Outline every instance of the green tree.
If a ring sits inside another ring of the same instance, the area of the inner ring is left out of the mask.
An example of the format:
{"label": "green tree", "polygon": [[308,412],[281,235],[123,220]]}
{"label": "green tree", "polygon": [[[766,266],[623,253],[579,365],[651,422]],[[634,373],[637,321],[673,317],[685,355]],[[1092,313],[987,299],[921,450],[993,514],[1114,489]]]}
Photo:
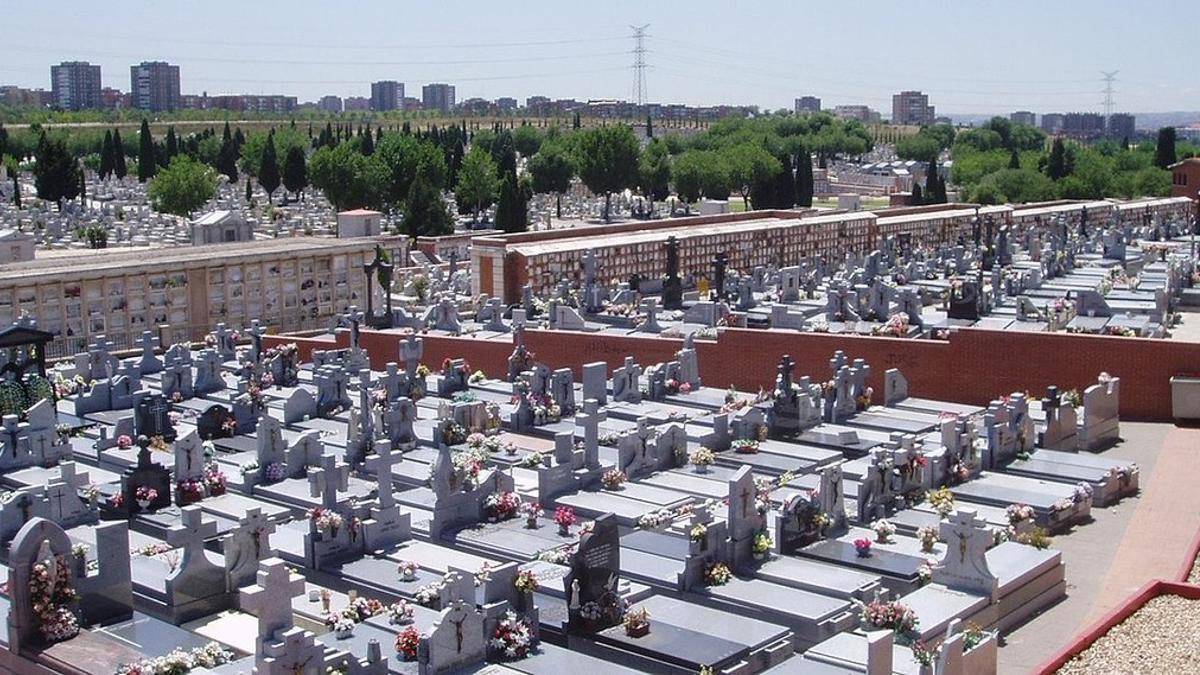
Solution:
{"label": "green tree", "polygon": [[1158,132],[1154,164],[1161,169],[1165,169],[1176,162],[1176,131],[1174,127],[1162,127]]}
{"label": "green tree", "polygon": [[915,183],[913,184],[909,201],[909,205],[913,205],[913,206],[925,204],[926,202],[923,191],[919,183]]}
{"label": "green tree", "polygon": [[479,222],[480,213],[494,203],[500,184],[500,180],[497,175],[496,165],[488,151],[482,147],[472,146],[471,150],[464,156],[455,192],[456,201],[460,204],[471,208],[474,222]]}
{"label": "green tree", "polygon": [[638,179],[638,172],[640,147],[632,129],[624,125],[613,126],[593,128],[580,132],[577,141],[577,166],[580,177],[589,190],[598,195],[603,194],[605,198],[604,214],[606,222],[610,220],[611,192],[634,187]]}
{"label": "green tree", "polygon": [[774,191],[776,208],[790,209],[795,206],[797,197],[795,179],[792,161],[790,153],[783,153],[779,159],[782,169],[776,176]]}
{"label": "green tree", "polygon": [[753,143],[744,143],[725,150],[730,169],[730,181],[741,194],[745,208],[750,209],[749,195],[753,184],[772,181],[774,177],[782,168],[779,162],[761,145]]}
{"label": "green tree", "polygon": [[417,174],[422,173],[435,186],[445,186],[447,171],[444,153],[430,141],[410,134],[387,134],[376,147],[371,159],[379,161],[381,166],[387,170],[387,175],[379,185],[378,193],[384,203],[393,208],[399,208],[407,198]]}
{"label": "green tree", "polygon": [[670,193],[671,167],[670,157],[666,144],[659,139],[652,139],[641,156],[639,164],[639,186],[642,193],[650,200],[653,208],[653,202],[666,200]]}
{"label": "green tree", "polygon": [[179,143],[173,125],[168,127],[168,130],[166,138],[166,158],[168,162],[179,153]]}
{"label": "green tree", "polygon": [[1065,146],[1061,138],[1056,138],[1053,142],[1046,169],[1047,176],[1056,182],[1066,176],[1069,172],[1066,165],[1066,151]]}
{"label": "green tree", "polygon": [[360,152],[365,156],[371,156],[374,152],[374,142],[373,137],[368,128],[367,132],[362,134],[359,146]]}
{"label": "green tree", "polygon": [[796,202],[799,207],[811,208],[815,189],[812,161],[809,153],[806,149],[799,152],[796,169]]}
{"label": "green tree", "polygon": [[274,134],[270,133],[267,138],[260,165],[256,174],[259,184],[268,193],[268,203],[271,203],[274,191],[280,186],[281,180],[274,141]]}
{"label": "green tree", "polygon": [[[383,205],[382,191],[389,178],[389,172],[378,159],[378,152],[369,159],[346,144],[340,144],[333,147],[326,146],[316,151],[310,160],[308,170],[310,182],[315,187],[322,190],[325,196],[338,211],[364,207],[377,208]],[[398,134],[385,135],[385,141]]]}
{"label": "green tree", "polygon": [[118,179],[123,179],[127,174],[126,151],[120,135],[119,129],[114,129],[113,136],[113,150],[114,172]]}
{"label": "green tree", "polygon": [[218,181],[216,171],[210,167],[193,159],[184,153],[173,157],[168,166],[157,174],[150,182],[148,188],[148,195],[154,208],[158,211],[188,217],[197,209],[203,206],[215,195]]}
{"label": "green tree", "polygon": [[285,159],[282,177],[283,184],[286,190],[298,196],[308,184],[307,164],[304,150],[298,147],[290,147],[287,152]]}
{"label": "green tree", "polygon": [[251,180],[251,176],[247,176],[245,186],[245,200],[247,204],[251,203],[253,196],[253,189]]}
{"label": "green tree", "polygon": [[532,158],[539,150],[543,141],[542,135],[535,126],[523,124],[512,131],[512,139],[515,149],[523,158]]}
{"label": "green tree", "polygon": [[35,164],[33,170],[38,197],[44,200],[56,203],[61,211],[63,200],[70,200],[79,195],[82,172],[76,159],[69,153],[63,140],[47,138],[43,131],[35,153]]}
{"label": "green tree", "polygon": [[987,175],[970,193],[973,200],[985,204],[1011,203],[1015,204],[1053,199],[1055,195],[1055,185],[1048,177],[1032,169],[1011,169],[1005,168]]}
{"label": "green tree", "polygon": [[407,199],[404,202],[402,210],[404,223],[408,235],[412,237],[425,236],[437,236],[453,233],[453,223],[440,190],[436,187],[435,182],[428,177],[425,171],[419,171],[412,181]]}
{"label": "green tree", "polygon": [[654,132],[652,119],[650,114],[648,113],[646,117],[646,132],[647,138],[652,139],[654,138]]}
{"label": "green tree", "polygon": [[528,229],[527,199],[518,182],[515,172],[504,172],[497,204],[495,221],[498,228],[506,232],[521,232]]}
{"label": "green tree", "polygon": [[570,154],[558,143],[544,143],[536,154],[529,160],[528,169],[532,177],[532,189],[539,194],[548,194],[552,193],[556,195],[556,210],[558,219],[562,217],[561,204],[561,195],[569,189],[575,173],[575,168]]}
{"label": "green tree", "polygon": [[1013,148],[1010,152],[1010,158],[1008,168],[1013,169],[1021,169],[1020,158],[1018,152]]}
{"label": "green tree", "polygon": [[143,117],[139,138],[138,171],[138,181],[144,183],[154,176],[156,172],[156,164],[154,146],[147,120]]}
{"label": "green tree", "polygon": [[903,137],[895,142],[896,153],[899,158],[907,160],[926,161],[931,157],[936,157],[942,148],[940,139],[930,135],[920,133]]}
{"label": "green tree", "polygon": [[[111,130],[106,130],[101,152],[99,174],[102,179],[106,179],[113,173],[114,169],[112,138]],[[0,153],[0,159],[4,155]]]}
{"label": "green tree", "polygon": [[702,194],[703,175],[706,169],[702,155],[703,151],[689,151],[680,155],[675,161],[672,171],[674,186],[679,198],[684,204],[686,212],[690,212],[691,203],[698,201]]}

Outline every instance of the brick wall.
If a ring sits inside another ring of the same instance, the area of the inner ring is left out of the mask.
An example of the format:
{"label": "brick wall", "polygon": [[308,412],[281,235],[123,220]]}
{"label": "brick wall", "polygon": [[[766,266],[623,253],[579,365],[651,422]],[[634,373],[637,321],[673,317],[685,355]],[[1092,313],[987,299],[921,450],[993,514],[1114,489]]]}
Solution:
{"label": "brick wall", "polygon": [[[808,375],[816,380],[830,377],[829,358],[841,348],[849,359],[864,358],[871,367],[870,382],[879,401],[883,392],[883,371],[899,367],[908,379],[910,395],[983,405],[1004,394],[1022,390],[1040,398],[1048,385],[1081,389],[1095,382],[1100,370],[1122,378],[1121,415],[1131,419],[1169,420],[1171,415],[1169,378],[1176,374],[1200,374],[1200,343],[1057,333],[1018,333],[972,329],[957,331],[949,342],[728,328],[722,330],[719,342],[696,341],[701,375],[706,385],[752,391],[773,385],[776,364],[784,353],[796,362],[795,377]],[[611,368],[621,365],[626,355],[634,355],[643,367],[672,359],[682,341],[648,336],[603,336],[563,331],[527,330],[525,342],[538,359],[552,368],[571,367],[579,379],[582,364],[604,360]],[[445,357],[465,357],[473,367],[495,377],[504,377],[511,343],[426,335],[424,363],[436,370]],[[373,368],[382,369],[386,361],[398,361],[398,335],[363,331],[362,342],[370,353]],[[305,360],[314,348],[330,348],[330,342],[270,336],[263,339],[268,346],[285,341],[296,341]],[[348,333],[339,330],[338,343],[348,345]]]}

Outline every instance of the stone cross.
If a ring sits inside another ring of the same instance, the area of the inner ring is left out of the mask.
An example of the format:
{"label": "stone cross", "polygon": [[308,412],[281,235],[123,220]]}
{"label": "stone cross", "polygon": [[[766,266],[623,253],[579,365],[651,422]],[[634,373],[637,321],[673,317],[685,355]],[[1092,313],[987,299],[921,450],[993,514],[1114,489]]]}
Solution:
{"label": "stone cross", "polygon": [[335,455],[327,454],[321,457],[320,467],[309,471],[310,496],[322,498],[322,507],[331,510],[338,506],[337,492],[348,490],[349,466],[344,463],[339,463]]}
{"label": "stone cross", "polygon": [[392,480],[392,467],[401,462],[404,456],[398,452],[393,452],[391,444],[388,440],[382,440],[375,443],[376,454],[363,462],[364,466],[369,470],[374,472],[376,479],[379,505],[383,508],[391,508],[395,503]]}
{"label": "stone cross", "polygon": [[599,456],[599,424],[606,419],[606,413],[600,410],[598,402],[594,399],[588,399],[584,401],[583,412],[575,414],[575,424],[584,428],[584,466],[589,469],[596,469],[600,467]]}
{"label": "stone cross", "polygon": [[247,332],[251,339],[252,351],[251,355],[254,363],[258,365],[261,361],[263,352],[262,345],[262,338],[266,333],[265,329],[261,326],[259,319],[253,319],[251,323],[251,327]]}
{"label": "stone cross", "polygon": [[185,573],[196,561],[196,557],[205,558],[204,543],[206,538],[212,537],[217,534],[217,524],[214,520],[204,521],[200,506],[192,505],[181,508],[181,522],[170,527],[167,532],[167,541],[171,546],[183,549],[183,556],[179,569],[180,573]]}
{"label": "stone cross", "polygon": [[417,368],[423,355],[423,340],[414,333],[410,333],[405,341],[400,343],[400,352],[401,360],[405,363],[406,373],[410,382],[416,375]]}
{"label": "stone cross", "polygon": [[293,625],[292,599],[304,593],[305,581],[303,577],[290,574],[283,560],[277,558],[271,558],[260,562],[256,585],[240,591],[240,608],[254,614],[258,617],[258,640],[259,649],[279,631],[290,629]]}

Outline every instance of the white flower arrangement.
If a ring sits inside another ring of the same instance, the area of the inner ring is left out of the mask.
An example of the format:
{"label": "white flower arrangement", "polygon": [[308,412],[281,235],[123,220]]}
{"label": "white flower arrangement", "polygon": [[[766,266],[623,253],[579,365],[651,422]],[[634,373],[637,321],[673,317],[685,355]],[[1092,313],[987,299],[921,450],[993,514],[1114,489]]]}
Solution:
{"label": "white flower arrangement", "polygon": [[881,519],[874,522],[871,527],[876,536],[877,543],[889,543],[890,539],[896,532],[896,527],[885,519]]}

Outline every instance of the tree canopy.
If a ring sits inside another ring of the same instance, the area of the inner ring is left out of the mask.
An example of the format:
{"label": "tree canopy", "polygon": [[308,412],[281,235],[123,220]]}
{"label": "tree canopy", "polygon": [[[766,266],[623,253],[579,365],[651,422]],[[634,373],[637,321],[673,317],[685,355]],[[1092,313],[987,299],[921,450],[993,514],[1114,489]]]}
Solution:
{"label": "tree canopy", "polygon": [[209,166],[193,159],[184,153],[173,157],[167,167],[159,172],[149,183],[148,194],[155,210],[187,217],[204,205],[215,195],[218,183],[217,172]]}
{"label": "tree canopy", "polygon": [[585,185],[594,193],[605,195],[605,220],[610,219],[611,193],[636,186],[638,178],[640,146],[631,128],[623,124],[580,131],[576,147],[578,172]]}

